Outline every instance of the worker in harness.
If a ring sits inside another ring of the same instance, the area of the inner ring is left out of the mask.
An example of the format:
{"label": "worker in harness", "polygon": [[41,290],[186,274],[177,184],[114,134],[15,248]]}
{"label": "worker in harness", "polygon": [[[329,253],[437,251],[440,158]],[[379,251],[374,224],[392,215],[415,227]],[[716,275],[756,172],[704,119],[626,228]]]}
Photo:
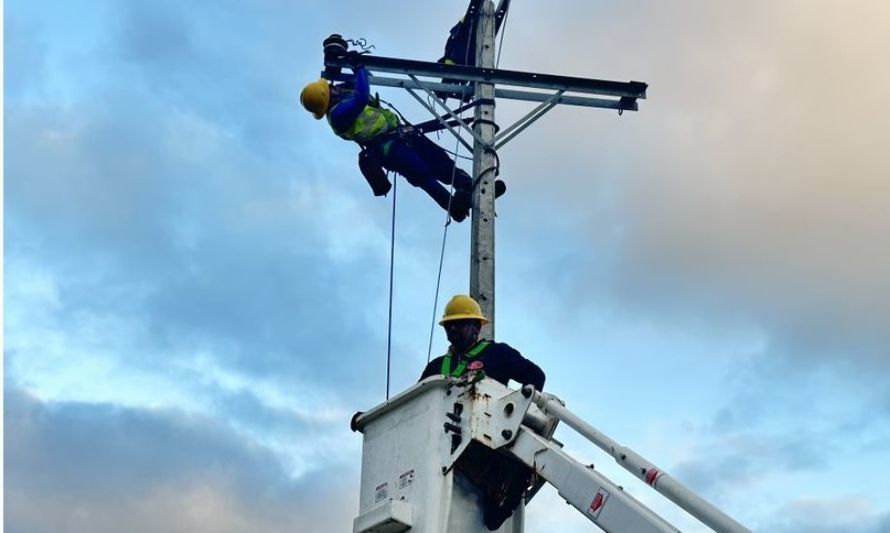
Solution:
{"label": "worker in harness", "polygon": [[[476,22],[483,0],[470,0],[465,14],[450,30],[444,49],[443,55],[437,62],[441,64],[475,66],[476,60]],[[436,95],[445,100],[450,97],[466,100],[471,96],[464,96],[437,90]],[[441,83],[462,85],[467,83],[459,80],[443,78]]]}
{"label": "worker in harness", "polygon": [[[359,159],[360,168],[377,196],[385,195],[391,187],[383,168],[403,175],[410,184],[423,190],[458,223],[464,220],[469,213],[473,183],[471,177],[457,165],[442,148],[422,134],[401,123],[400,117],[391,111],[381,108],[379,102],[371,101],[367,70],[359,64],[360,56],[352,55],[355,86],[350,88],[342,84],[334,85],[323,78],[309,84],[303,89],[300,99],[303,106],[317,119],[326,117],[333,131],[343,139],[354,141],[362,147]],[[443,185],[453,184],[455,191],[453,197]],[[496,183],[496,192],[503,192],[505,187]]]}
{"label": "worker in harness", "polygon": [[543,389],[545,378],[544,372],[535,364],[522,356],[518,351],[506,344],[478,339],[481,326],[490,322],[482,314],[480,305],[471,297],[464,295],[456,295],[446,305],[443,317],[439,323],[445,330],[450,346],[446,354],[432,360],[423,371],[420,379],[439,374],[456,377],[461,377],[468,369],[471,362],[482,362],[482,370],[486,376],[507,385],[511,379],[523,385],[531,384],[539,391]]}
{"label": "worker in harness", "polygon": [[[447,304],[440,324],[444,327],[450,345],[446,354],[432,360],[422,372],[421,380],[434,375],[461,377],[468,372],[481,373],[506,385],[511,379],[523,385],[531,385],[541,392],[545,382],[545,374],[537,365],[524,357],[515,349],[506,344],[479,339],[480,327],[489,322],[474,299],[465,295],[456,295]],[[463,453],[456,463],[456,468],[481,490],[483,502],[483,518],[489,530],[495,531],[512,515],[530,485],[533,472],[527,466],[512,458],[472,442]]]}

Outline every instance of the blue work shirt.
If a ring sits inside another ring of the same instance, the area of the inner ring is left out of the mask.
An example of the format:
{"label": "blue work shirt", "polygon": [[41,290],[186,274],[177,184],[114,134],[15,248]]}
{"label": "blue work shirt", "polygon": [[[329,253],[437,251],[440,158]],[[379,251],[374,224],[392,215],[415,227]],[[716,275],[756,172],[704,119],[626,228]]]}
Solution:
{"label": "blue work shirt", "polygon": [[332,127],[338,133],[346,131],[350,128],[368,104],[370,99],[370,91],[367,71],[365,67],[361,66],[352,68],[355,75],[355,86],[351,95],[345,97],[329,111],[329,120]]}

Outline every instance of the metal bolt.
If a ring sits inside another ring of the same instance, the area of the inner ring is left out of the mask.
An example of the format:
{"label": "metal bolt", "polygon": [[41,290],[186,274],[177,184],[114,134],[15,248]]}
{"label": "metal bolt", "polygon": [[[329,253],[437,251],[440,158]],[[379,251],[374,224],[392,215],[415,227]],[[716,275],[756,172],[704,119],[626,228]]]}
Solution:
{"label": "metal bolt", "polygon": [[503,430],[501,434],[506,439],[511,439],[513,434],[511,430]]}
{"label": "metal bolt", "polygon": [[504,410],[505,414],[509,416],[513,413],[514,409],[514,405],[512,402],[505,405]]}

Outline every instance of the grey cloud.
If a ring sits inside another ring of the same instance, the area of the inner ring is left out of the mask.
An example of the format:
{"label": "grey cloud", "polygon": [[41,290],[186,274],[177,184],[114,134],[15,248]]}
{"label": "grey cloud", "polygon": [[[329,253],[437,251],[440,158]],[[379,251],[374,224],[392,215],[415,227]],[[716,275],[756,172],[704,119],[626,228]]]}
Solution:
{"label": "grey cloud", "polygon": [[246,531],[295,531],[318,532],[346,530],[350,527],[351,511],[357,507],[357,472],[347,471],[335,464],[317,464],[317,470],[299,479],[289,479],[275,455],[212,421],[169,411],[155,411],[86,404],[62,403],[46,404],[17,389],[6,388],[5,475],[5,530],[17,533],[29,533],[77,531],[113,532],[125,527],[129,531],[202,531],[211,532]]}
{"label": "grey cloud", "polygon": [[[592,300],[661,322],[693,315],[709,321],[763,327],[776,353],[805,359],[826,358],[886,364],[890,353],[890,306],[878,296],[890,290],[890,256],[881,242],[890,231],[890,191],[884,178],[889,172],[880,143],[890,129],[890,114],[882,99],[889,86],[876,50],[886,48],[887,6],[861,3],[852,10],[835,11],[833,2],[748,3],[743,6],[690,2],[675,6],[627,5],[614,14],[588,4],[585,21],[561,32],[559,42],[535,40],[534,28],[563,17],[565,13],[543,13],[525,22],[531,45],[511,57],[515,63],[590,76],[650,81],[650,98],[641,104],[641,112],[620,118],[593,111],[564,113],[532,128],[515,147],[545,145],[548,149],[503,155],[518,190],[549,189],[524,200],[529,208],[587,212],[586,229],[566,234],[588,252],[580,260],[566,261],[561,272],[575,286],[568,301],[582,308]],[[869,80],[854,100],[848,97],[848,80]],[[587,63],[561,52],[567,48],[592,51]],[[543,143],[552,138],[566,139],[561,147]],[[553,245],[542,241],[529,246],[545,251]]]}
{"label": "grey cloud", "polygon": [[800,499],[789,502],[778,509],[770,520],[759,526],[758,530],[782,533],[794,533],[804,531],[817,533],[841,531],[853,533],[885,533],[890,530],[890,511],[873,509],[865,502],[855,497],[851,496],[846,498],[826,499]]}
{"label": "grey cloud", "polygon": [[[234,2],[211,14],[189,13],[181,17],[172,4],[116,4],[120,27],[108,37],[111,52],[97,52],[89,60],[108,69],[124,61],[145,77],[124,77],[95,87],[89,97],[65,106],[22,99],[7,101],[7,127],[16,134],[7,136],[7,256],[43,266],[59,283],[61,307],[55,310],[56,326],[77,339],[74,317],[119,318],[145,322],[144,354],[130,354],[128,363],[163,368],[178,353],[210,348],[225,364],[261,376],[275,376],[287,384],[311,374],[314,382],[345,386],[340,391],[355,395],[376,363],[364,355],[371,339],[380,338],[381,330],[369,330],[362,313],[342,313],[348,302],[383,297],[384,252],[358,246],[348,257],[328,257],[330,227],[318,214],[342,181],[336,175],[323,178],[312,166],[313,156],[298,164],[311,148],[300,144],[298,113],[291,71],[253,67],[269,49],[280,52],[288,47],[284,21],[270,19],[245,29],[244,38],[279,39],[278,45],[263,40],[220,50],[215,33],[249,19]],[[47,79],[32,79],[29,90],[41,91]],[[13,331],[8,341],[14,348],[19,339]]]}
{"label": "grey cloud", "polygon": [[693,454],[694,460],[677,464],[672,470],[676,478],[700,494],[720,494],[722,490],[738,485],[745,486],[769,472],[820,471],[829,464],[830,455],[837,445],[825,435],[815,435],[804,431],[786,434],[757,436],[736,434],[723,435],[707,446],[703,446]]}

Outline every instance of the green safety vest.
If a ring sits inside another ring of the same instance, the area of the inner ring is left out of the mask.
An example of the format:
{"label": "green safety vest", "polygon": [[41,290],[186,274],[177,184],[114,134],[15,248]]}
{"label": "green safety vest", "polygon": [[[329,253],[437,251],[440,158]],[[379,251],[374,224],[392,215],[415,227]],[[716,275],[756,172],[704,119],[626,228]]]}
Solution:
{"label": "green safety vest", "polygon": [[[379,135],[394,129],[399,126],[399,119],[396,114],[388,110],[367,105],[348,130],[341,132],[334,131],[341,138],[361,143],[368,143]],[[330,113],[328,113],[328,120],[330,125]]]}
{"label": "green safety vest", "polygon": [[481,341],[466,354],[461,360],[457,367],[454,371],[451,371],[451,364],[452,356],[450,351],[444,355],[441,368],[441,374],[445,376],[453,377],[457,378],[463,375],[468,365],[468,359],[472,359],[479,355],[484,349],[492,343],[489,341]]}

